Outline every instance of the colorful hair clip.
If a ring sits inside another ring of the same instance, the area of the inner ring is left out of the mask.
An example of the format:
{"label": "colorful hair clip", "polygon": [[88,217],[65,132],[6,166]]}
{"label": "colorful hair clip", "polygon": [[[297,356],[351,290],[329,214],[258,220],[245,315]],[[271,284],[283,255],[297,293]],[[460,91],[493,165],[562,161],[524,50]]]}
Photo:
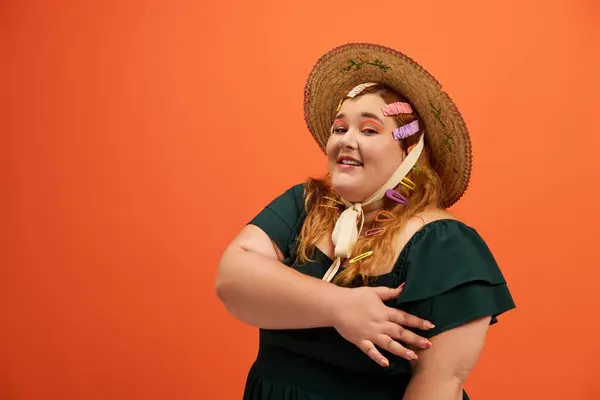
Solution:
{"label": "colorful hair clip", "polygon": [[407,177],[404,177],[400,182],[400,184],[404,185],[406,187],[411,190],[413,190],[416,188],[416,184],[411,180]]}
{"label": "colorful hair clip", "polygon": [[372,255],[373,253],[373,251],[369,251],[364,253],[363,253],[349,260],[349,264],[352,264],[368,257]]}
{"label": "colorful hair clip", "polygon": [[392,116],[402,114],[410,114],[413,112],[412,108],[409,103],[403,102],[396,102],[389,104],[382,108],[383,116]]}
{"label": "colorful hair clip", "polygon": [[389,212],[385,210],[381,210],[376,216],[375,219],[376,222],[385,222],[392,221],[396,219],[394,215]]}
{"label": "colorful hair clip", "polygon": [[398,140],[400,139],[404,139],[411,136],[415,134],[419,131],[419,125],[418,120],[415,120],[410,123],[397,128],[393,130],[393,135],[394,139]]}
{"label": "colorful hair clip", "polygon": [[340,101],[336,109],[336,113],[340,111],[343,101],[344,100],[340,100]]}
{"label": "colorful hair clip", "polygon": [[342,205],[344,204],[340,201],[338,201],[338,200],[328,196],[323,196],[323,198],[329,200],[338,204]]}
{"label": "colorful hair clip", "polygon": [[365,236],[372,236],[383,232],[386,230],[383,228],[374,228],[370,229],[365,232]]}
{"label": "colorful hair clip", "polygon": [[347,97],[348,97],[352,98],[356,96],[366,89],[367,88],[375,85],[378,83],[362,83],[364,84],[360,84],[355,87],[348,93]]}
{"label": "colorful hair clip", "polygon": [[408,199],[404,196],[398,192],[392,189],[388,189],[386,192],[386,196],[391,199],[403,205],[405,205],[408,203]]}

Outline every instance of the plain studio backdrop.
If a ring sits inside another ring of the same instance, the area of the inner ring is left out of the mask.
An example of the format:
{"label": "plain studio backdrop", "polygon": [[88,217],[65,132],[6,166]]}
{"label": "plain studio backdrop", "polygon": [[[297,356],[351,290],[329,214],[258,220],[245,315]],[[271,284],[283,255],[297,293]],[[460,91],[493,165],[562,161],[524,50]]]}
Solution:
{"label": "plain studio backdrop", "polygon": [[459,106],[471,131],[474,151],[473,179],[466,195],[450,212],[478,229],[496,255],[518,306],[490,330],[487,345],[466,386],[473,400],[600,399],[598,320],[600,267],[599,257],[600,105],[600,5],[595,0],[366,2],[356,1],[45,1],[0,1],[0,108],[2,213],[0,277],[0,398],[4,400],[137,399],[241,399],[245,378],[257,350],[257,330],[230,318],[214,294],[214,279],[220,254],[245,223],[287,187],[325,172],[325,159],[304,125],[302,108],[304,81],[316,59],[330,48],[349,41],[370,41],[394,47],[413,57],[438,78]]}

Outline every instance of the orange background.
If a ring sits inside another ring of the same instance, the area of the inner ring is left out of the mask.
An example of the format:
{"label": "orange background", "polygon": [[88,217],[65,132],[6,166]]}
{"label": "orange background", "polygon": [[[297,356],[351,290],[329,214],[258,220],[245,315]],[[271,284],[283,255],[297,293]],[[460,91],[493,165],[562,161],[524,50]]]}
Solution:
{"label": "orange background", "polygon": [[0,399],[241,399],[246,374],[257,350],[257,331],[232,319],[214,295],[214,278],[220,253],[243,225],[277,194],[311,174],[323,173],[324,159],[304,126],[302,111],[303,84],[312,64],[326,49],[348,41],[369,41],[397,47],[419,61],[442,82],[460,107],[472,132],[475,158],[474,177],[466,197],[451,211],[481,232],[500,262],[518,306],[492,328],[484,352],[467,385],[473,399],[600,399],[598,320],[600,272],[598,268],[599,180],[600,7],[595,0],[362,2],[358,0],[285,2],[281,1],[3,1],[0,7],[2,175],[2,256],[0,286]]}

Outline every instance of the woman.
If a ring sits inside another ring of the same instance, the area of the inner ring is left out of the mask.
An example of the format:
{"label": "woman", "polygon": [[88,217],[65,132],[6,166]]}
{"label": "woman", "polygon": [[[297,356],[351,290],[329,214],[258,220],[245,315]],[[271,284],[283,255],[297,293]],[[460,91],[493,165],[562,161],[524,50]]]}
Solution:
{"label": "woman", "polygon": [[345,45],[332,50],[319,59],[308,79],[305,92],[305,115],[308,128],[327,156],[329,174],[322,180],[313,179],[292,187],[274,200],[248,224],[226,250],[219,265],[217,293],[233,316],[260,328],[260,351],[247,379],[244,400],[291,400],[362,399],[375,400],[468,399],[462,385],[480,354],[488,327],[502,313],[515,307],[505,281],[488,247],[475,230],[454,218],[445,210],[462,196],[470,178],[471,154],[467,128],[450,98],[443,92],[437,81],[415,62],[395,50],[376,45],[362,43]]}

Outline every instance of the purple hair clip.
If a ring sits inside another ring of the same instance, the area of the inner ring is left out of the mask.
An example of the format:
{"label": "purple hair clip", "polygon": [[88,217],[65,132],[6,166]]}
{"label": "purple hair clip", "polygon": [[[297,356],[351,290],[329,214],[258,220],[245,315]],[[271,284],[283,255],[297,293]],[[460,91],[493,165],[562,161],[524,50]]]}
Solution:
{"label": "purple hair clip", "polygon": [[392,189],[388,189],[385,194],[389,198],[403,205],[405,205],[408,203],[408,199],[400,193]]}
{"label": "purple hair clip", "polygon": [[419,125],[418,120],[415,120],[410,123],[397,128],[393,130],[393,136],[395,140],[405,139],[415,134],[419,131]]}

